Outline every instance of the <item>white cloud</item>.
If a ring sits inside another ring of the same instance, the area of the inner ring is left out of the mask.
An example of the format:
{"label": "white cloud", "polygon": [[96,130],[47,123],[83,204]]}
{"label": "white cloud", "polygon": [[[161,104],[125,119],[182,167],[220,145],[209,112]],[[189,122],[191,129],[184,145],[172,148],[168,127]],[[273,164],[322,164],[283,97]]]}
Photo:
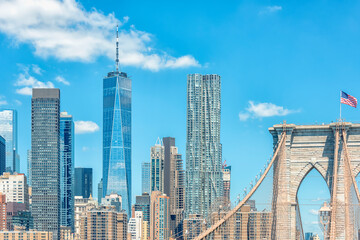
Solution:
{"label": "white cloud", "polygon": [[94,122],[90,121],[75,121],[75,133],[78,134],[92,133],[95,132],[99,130],[99,126]]}
{"label": "white cloud", "polygon": [[273,6],[268,6],[262,9],[259,13],[260,15],[265,14],[269,14],[277,12],[282,10],[282,6],[279,6],[275,5]]}
{"label": "white cloud", "polygon": [[8,103],[5,97],[5,96],[0,95],[0,106],[7,105]]}
{"label": "white cloud", "polygon": [[252,101],[249,101],[249,106],[246,108],[245,112],[240,112],[239,114],[239,118],[241,121],[245,121],[249,119],[250,118],[261,118],[266,117],[281,116],[285,116],[292,113],[298,112],[299,111],[291,110],[287,109],[281,106],[278,106],[272,103],[257,103],[257,104]]}
{"label": "white cloud", "polygon": [[316,215],[317,216],[319,212],[319,210],[318,210],[313,209],[309,210],[309,213],[313,215]]}
{"label": "white cloud", "polygon": [[65,61],[81,61],[85,62],[93,60],[100,56],[106,56],[111,59],[115,59],[115,25],[120,24],[119,35],[119,47],[120,61],[121,65],[127,65],[139,67],[156,71],[166,68],[178,68],[194,66],[199,66],[198,61],[192,56],[188,55],[177,58],[169,55],[160,51],[156,51],[153,47],[154,43],[152,35],[146,32],[138,30],[132,26],[128,29],[124,29],[124,24],[130,19],[127,16],[121,21],[115,18],[114,14],[110,14],[106,15],[94,8],[89,12],[78,2],[74,0],[13,0],[11,1],[0,1],[0,31],[18,43],[24,43],[32,45],[35,50],[35,54],[43,58],[52,57]]}
{"label": "white cloud", "polygon": [[19,74],[19,76],[15,84],[15,86],[16,86],[21,88],[17,88],[16,91],[18,94],[25,95],[32,95],[32,88],[54,88],[54,84],[53,83],[49,81],[47,82],[43,82],[38,80],[34,77],[29,75],[23,74]]}
{"label": "white cloud", "polygon": [[40,75],[42,75],[43,70],[37,65],[36,64],[32,64],[32,71],[37,74]]}
{"label": "white cloud", "polygon": [[239,113],[239,118],[241,121],[245,121],[249,119],[250,118],[250,114],[248,113]]}
{"label": "white cloud", "polygon": [[65,78],[61,76],[57,76],[55,79],[57,82],[62,83],[65,85],[70,85],[70,82],[65,79]]}

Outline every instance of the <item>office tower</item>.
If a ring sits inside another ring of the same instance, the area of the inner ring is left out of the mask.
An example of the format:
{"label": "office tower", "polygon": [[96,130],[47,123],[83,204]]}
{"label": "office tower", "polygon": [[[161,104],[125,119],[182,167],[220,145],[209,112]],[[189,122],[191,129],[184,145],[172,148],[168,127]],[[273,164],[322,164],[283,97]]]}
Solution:
{"label": "office tower", "polygon": [[92,168],[81,168],[77,167],[76,169],[75,167],[75,196],[83,196],[83,198],[89,198],[90,195],[92,195]]}
{"label": "office tower", "polygon": [[229,204],[231,203],[230,198],[230,192],[231,174],[231,166],[227,166],[225,163],[223,166],[222,172],[223,170],[223,190],[224,204]]}
{"label": "office tower", "polygon": [[184,219],[183,226],[183,239],[186,240],[192,240],[206,230],[206,222],[202,215],[196,214],[190,214],[188,218]]}
{"label": "office tower", "polygon": [[116,211],[120,212],[122,208],[122,197],[119,195],[115,193],[111,193],[113,194],[106,195],[103,199],[102,197],[101,204],[103,206],[112,206],[114,207]]}
{"label": "office tower", "polygon": [[184,192],[185,188],[184,184],[185,178],[184,174],[182,156],[178,153],[178,149],[175,145],[175,138],[169,137],[163,137],[164,159],[164,179],[163,183],[164,187],[164,193],[170,197],[170,230],[175,237],[182,232],[182,225],[184,205]]}
{"label": "office tower", "polygon": [[150,239],[150,203],[151,201],[149,193],[142,193],[142,195],[140,196],[136,196],[136,202],[134,206],[136,212],[137,211],[141,211],[143,214],[143,221],[144,221],[143,225],[144,229],[146,226],[146,235],[147,236],[143,235],[143,239],[145,239],[145,237],[148,239]]}
{"label": "office tower", "polygon": [[1,193],[0,194],[0,231],[4,231],[7,230],[7,222],[6,205],[6,198],[5,194]]}
{"label": "office tower", "polygon": [[95,209],[91,209],[81,216],[80,231],[82,240],[87,239],[95,239],[118,240],[127,240],[127,215],[125,211],[121,212],[118,212],[111,208],[100,207]]}
{"label": "office tower", "polygon": [[101,201],[103,194],[103,179],[101,178],[100,182],[98,184],[98,202],[100,205]]}
{"label": "office tower", "polygon": [[170,220],[170,215],[169,208],[170,198],[161,192],[159,191],[153,191],[151,194],[151,205],[150,209],[151,213],[150,214],[151,218],[150,223],[150,239],[163,240],[168,240],[170,237],[170,228],[169,224]]}
{"label": "office tower", "polygon": [[[182,225],[184,212],[185,178],[185,174],[183,168],[183,164],[182,155],[178,153],[178,148],[174,146],[170,146],[170,153],[169,155],[170,159],[169,163],[170,167],[169,181],[168,179],[167,184],[169,185],[170,195],[170,226],[170,230],[174,236],[182,235]],[[165,141],[163,146],[166,146]]]}
{"label": "office tower", "polygon": [[74,228],[74,164],[75,166],[74,157],[74,124],[72,116],[65,112],[61,112],[60,115],[60,182],[61,200],[60,217],[61,219],[60,224],[63,226]]}
{"label": "office tower", "polygon": [[135,216],[131,218],[130,219],[128,225],[128,234],[129,232],[131,236],[131,240],[141,240],[142,238],[143,229],[142,225],[143,221],[143,213],[140,211],[135,211]]}
{"label": "office tower", "polygon": [[33,218],[30,211],[19,211],[16,216],[13,216],[12,219],[12,224],[14,228],[14,229],[18,226],[25,227],[23,228],[27,231],[34,228],[33,225]]}
{"label": "office tower", "polygon": [[150,150],[150,159],[151,169],[150,173],[151,177],[150,182],[151,180],[151,192],[154,191],[159,191],[163,193],[164,191],[164,147],[159,137],[154,145],[156,146],[152,146]]}
{"label": "office tower", "polygon": [[5,138],[6,142],[6,170],[4,171],[11,172],[20,172],[20,158],[18,154],[18,140],[17,111],[12,109],[6,110],[0,110],[0,135]]}
{"label": "office tower", "polygon": [[150,203],[151,201],[149,193],[144,193],[140,196],[136,196],[135,211],[142,211],[143,213],[143,217],[144,221],[150,222]]}
{"label": "office tower", "polygon": [[[118,52],[117,50],[116,59],[116,71],[110,72],[108,74],[103,80],[103,196],[113,193],[116,193],[122,196],[123,206],[130,217],[131,205],[131,121],[131,105],[132,91],[131,80],[125,72],[119,72],[119,65]],[[117,40],[117,47],[118,45],[118,38]]]}
{"label": "office tower", "polygon": [[0,137],[0,174],[3,174],[5,172],[6,164],[6,143],[5,139],[1,136]]}
{"label": "office tower", "polygon": [[170,182],[173,180],[170,175],[171,175],[171,147],[174,147],[175,145],[175,138],[169,137],[164,137],[162,140],[163,145],[164,149],[164,184],[163,182],[164,188],[163,186],[164,191],[163,191],[167,196],[171,196],[171,187],[173,184],[173,182]]}
{"label": "office tower", "polygon": [[222,166],[221,157],[222,148],[220,142],[221,98],[221,83],[220,76],[213,74],[209,75],[193,74],[189,74],[187,78],[187,132],[186,155],[186,215],[193,214],[202,214],[206,219],[213,203],[223,196]]}
{"label": "office tower", "polygon": [[81,239],[80,230],[80,224],[81,216],[86,212],[90,210],[98,207],[98,202],[91,197],[89,198],[84,198],[81,196],[75,196],[75,225],[75,232],[74,230],[75,236],[75,240],[79,240]]}
{"label": "office tower", "polygon": [[142,193],[149,193],[151,192],[150,187],[150,162],[143,162],[142,165]]}
{"label": "office tower", "polygon": [[31,173],[31,150],[27,150],[27,182],[30,187],[31,185],[31,180],[32,182]]}
{"label": "office tower", "polygon": [[7,172],[4,173],[4,174],[0,176],[0,192],[1,192],[6,195],[6,202],[23,203],[25,207],[26,210],[29,210],[29,194],[27,180],[26,176],[23,174],[17,173],[11,174]]}
{"label": "office tower", "polygon": [[60,221],[60,89],[43,89],[32,89],[32,103],[31,142],[32,148],[31,156],[32,166],[31,170],[32,178],[32,212],[34,220],[34,229],[41,231],[48,231],[53,232],[54,239],[59,239]]}

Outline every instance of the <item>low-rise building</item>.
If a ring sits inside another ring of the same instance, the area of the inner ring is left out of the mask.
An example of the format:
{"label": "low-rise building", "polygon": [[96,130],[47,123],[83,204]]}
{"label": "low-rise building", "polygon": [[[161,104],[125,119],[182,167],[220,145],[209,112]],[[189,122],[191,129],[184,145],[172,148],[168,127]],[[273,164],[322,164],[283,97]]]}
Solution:
{"label": "low-rise building", "polygon": [[29,231],[30,229],[34,229],[33,222],[33,218],[30,211],[21,211],[17,213],[17,215],[12,217],[12,224],[15,231],[16,227],[22,227],[25,229],[23,230]]}
{"label": "low-rise building", "polygon": [[21,173],[17,173],[15,172],[12,174],[8,172],[4,172],[0,177],[0,192],[4,194],[6,194],[6,202],[9,203],[9,202],[24,203],[26,207],[26,210],[29,210],[29,194],[27,180],[25,175]]}
{"label": "low-rise building", "polygon": [[13,218],[17,216],[19,212],[26,211],[26,206],[24,203],[12,202],[7,202],[6,204],[7,222],[7,230],[11,231],[14,230],[13,223]]}
{"label": "low-rise building", "polygon": [[74,223],[75,231],[75,236],[74,236],[76,240],[80,240],[80,219],[81,215],[85,213],[89,210],[98,206],[98,202],[92,198],[92,197],[90,194],[90,198],[84,198],[81,196],[75,196],[75,203],[74,207],[75,213],[75,219]]}
{"label": "low-rise building", "polygon": [[206,222],[202,215],[196,214],[190,214],[188,218],[184,219],[183,226],[183,239],[186,240],[190,240],[195,238],[196,237],[201,233],[206,230]]}
{"label": "low-rise building", "polygon": [[38,231],[0,231],[0,240],[53,240],[53,234],[52,232]]}
{"label": "low-rise building", "polygon": [[122,197],[119,195],[115,193],[111,193],[113,194],[107,195],[103,198],[102,197],[101,204],[103,206],[114,206],[117,211],[121,211],[122,207]]}
{"label": "low-rise building", "polygon": [[7,219],[6,202],[6,195],[1,193],[0,194],[0,231],[3,231],[7,230]]}
{"label": "low-rise building", "polygon": [[[240,239],[256,240],[271,239],[271,231],[272,215],[270,211],[257,211],[255,205],[254,201],[252,206],[247,204],[243,206],[232,216],[227,221],[227,227],[226,231],[214,231],[214,239],[235,239],[236,237],[240,237]],[[213,224],[225,217],[228,212],[226,211],[220,211],[211,213],[211,223]]]}
{"label": "low-rise building", "polygon": [[128,225],[128,231],[130,234],[131,240],[141,240],[143,228],[142,229],[143,219],[143,213],[140,211],[135,211],[134,216],[135,217],[130,218]]}
{"label": "low-rise building", "polygon": [[127,215],[125,211],[120,212],[116,211],[114,206],[106,207],[101,206],[101,207],[91,209],[81,216],[80,230],[81,240],[105,239],[108,240],[127,240],[127,234],[128,236],[127,227]]}
{"label": "low-rise building", "polygon": [[71,230],[72,230],[70,226],[61,226],[60,229],[60,240],[74,240],[74,235]]}

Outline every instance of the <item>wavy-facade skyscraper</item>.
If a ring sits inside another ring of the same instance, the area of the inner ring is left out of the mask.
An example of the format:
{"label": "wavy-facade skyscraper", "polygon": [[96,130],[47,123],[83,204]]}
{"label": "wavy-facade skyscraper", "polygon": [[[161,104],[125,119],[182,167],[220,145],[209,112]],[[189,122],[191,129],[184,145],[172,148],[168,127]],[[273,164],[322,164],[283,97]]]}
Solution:
{"label": "wavy-facade skyscraper", "polygon": [[222,146],[220,142],[221,106],[221,76],[214,74],[205,75],[197,74],[189,74],[187,80],[187,133],[186,156],[186,197],[185,212],[187,217],[191,214],[200,214],[206,217],[210,214],[215,205],[220,202],[223,195],[222,164]]}

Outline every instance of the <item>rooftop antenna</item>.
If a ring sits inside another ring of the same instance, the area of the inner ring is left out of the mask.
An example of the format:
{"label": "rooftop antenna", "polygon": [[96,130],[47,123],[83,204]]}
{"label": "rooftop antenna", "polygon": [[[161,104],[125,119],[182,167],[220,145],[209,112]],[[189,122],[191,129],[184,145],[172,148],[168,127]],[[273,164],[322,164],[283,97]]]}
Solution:
{"label": "rooftop antenna", "polygon": [[119,48],[118,50],[119,42],[118,29],[118,25],[117,25],[116,40],[116,72],[120,71],[119,70]]}

